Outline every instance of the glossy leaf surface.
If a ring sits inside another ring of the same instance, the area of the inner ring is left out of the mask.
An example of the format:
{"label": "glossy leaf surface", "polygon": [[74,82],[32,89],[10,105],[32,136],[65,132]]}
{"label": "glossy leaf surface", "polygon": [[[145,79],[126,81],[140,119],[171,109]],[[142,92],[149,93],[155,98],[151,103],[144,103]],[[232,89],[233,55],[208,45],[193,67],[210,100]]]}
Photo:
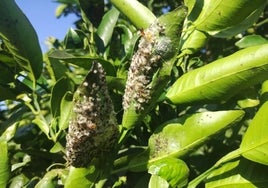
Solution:
{"label": "glossy leaf surface", "polygon": [[51,106],[52,115],[55,117],[59,116],[61,112],[61,101],[64,95],[69,91],[73,91],[74,88],[73,87],[70,81],[71,80],[65,79],[67,78],[63,78],[57,81],[57,82],[52,89],[51,102],[50,100]]}
{"label": "glossy leaf surface", "polygon": [[182,157],[191,152],[195,148],[199,146],[208,140],[214,135],[229,126],[233,125],[242,119],[244,112],[240,110],[233,110],[229,111],[207,112],[198,113],[191,115],[184,116],[164,124],[156,130],[154,134],[150,137],[148,147],[149,145],[149,149],[136,157],[129,163],[129,167],[134,171],[141,171],[145,170],[146,166],[154,163],[159,160],[163,160],[168,157]]}
{"label": "glossy leaf surface", "polygon": [[245,48],[257,45],[266,44],[268,43],[268,40],[259,35],[250,35],[246,36],[241,39],[234,44],[240,48]]}
{"label": "glossy leaf surface", "polygon": [[65,183],[65,187],[67,188],[71,188],[75,187],[80,188],[90,187],[94,184],[93,183],[89,181],[86,177],[94,171],[94,169],[90,168],[78,168],[70,167],[69,175],[68,175]]}
{"label": "glossy leaf surface", "polygon": [[167,181],[171,187],[180,187],[186,184],[189,172],[189,170],[185,162],[179,159],[175,158],[166,158],[166,159],[159,161],[150,165],[148,171],[150,174],[159,176]]}
{"label": "glossy leaf surface", "polygon": [[266,165],[268,165],[268,134],[267,136],[268,130],[268,115],[267,117],[268,111],[268,102],[265,102],[261,107],[250,124],[247,131],[244,136],[241,144],[240,148],[243,152],[243,156],[250,160]]}
{"label": "glossy leaf surface", "polygon": [[111,40],[114,29],[115,26],[119,15],[119,11],[115,8],[112,8],[111,10],[104,15],[102,20],[97,30],[97,33],[98,37],[102,40],[99,42],[102,42],[100,47],[104,48],[105,47],[107,46],[110,41]]}
{"label": "glossy leaf surface", "polygon": [[[194,24],[197,28],[199,30],[205,31],[211,34],[218,34],[218,36],[224,36],[222,37],[233,35],[243,31],[248,27],[252,25],[260,15],[262,13],[263,9],[266,4],[266,0],[258,0],[254,1],[248,0],[238,0],[234,1],[230,0],[205,0],[203,6],[202,10],[198,17],[195,21]],[[231,27],[235,27],[233,31],[229,31]],[[240,23],[239,27],[235,26]],[[243,11],[239,10],[243,9]]]}
{"label": "glossy leaf surface", "polygon": [[264,44],[244,49],[224,58],[217,60],[209,64],[202,67],[189,72],[180,77],[171,87],[167,92],[166,97],[172,102],[176,104],[188,103],[193,102],[202,102],[223,101],[228,99],[236,94],[243,89],[256,84],[264,79],[268,78],[268,61],[267,63],[268,55],[268,44]]}
{"label": "glossy leaf surface", "polygon": [[233,110],[229,111],[205,112],[198,113],[180,118],[174,120],[163,125],[150,137],[149,141],[150,155],[152,159],[157,158],[161,158],[167,156],[171,156],[180,157],[191,151],[194,148],[201,144],[207,140],[213,135],[217,133],[228,126],[232,125],[236,123],[241,120],[244,115],[244,112],[240,110]]}
{"label": "glossy leaf surface", "polygon": [[14,0],[2,0],[0,8],[0,36],[16,60],[19,64],[28,74],[32,81],[36,81],[39,77],[41,73],[43,65],[42,58],[42,54],[37,35],[33,27],[29,21],[23,13],[16,4]]}
{"label": "glossy leaf surface", "polygon": [[223,187],[235,187],[242,188],[267,187],[268,183],[268,172],[267,168],[263,165],[258,164],[242,158],[239,160],[229,162],[225,164],[219,168],[211,172],[206,181],[206,188]]}

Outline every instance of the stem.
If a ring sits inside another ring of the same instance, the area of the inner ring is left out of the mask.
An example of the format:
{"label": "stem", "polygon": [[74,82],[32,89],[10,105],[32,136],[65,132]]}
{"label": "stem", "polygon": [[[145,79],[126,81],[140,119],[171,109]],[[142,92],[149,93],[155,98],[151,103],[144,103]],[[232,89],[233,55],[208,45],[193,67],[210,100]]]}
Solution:
{"label": "stem", "polygon": [[111,3],[122,13],[139,29],[143,28],[147,28],[156,18],[154,14],[146,7],[142,4],[140,3],[136,0],[111,0]]}
{"label": "stem", "polygon": [[268,18],[266,18],[266,19],[260,22],[255,25],[257,27],[259,27],[267,23],[268,23]]}

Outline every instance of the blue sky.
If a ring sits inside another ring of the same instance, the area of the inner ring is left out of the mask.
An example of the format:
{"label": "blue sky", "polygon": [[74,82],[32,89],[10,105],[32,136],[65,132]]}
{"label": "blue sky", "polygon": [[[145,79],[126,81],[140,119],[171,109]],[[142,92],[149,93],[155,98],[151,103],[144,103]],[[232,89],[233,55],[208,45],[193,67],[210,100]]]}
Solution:
{"label": "blue sky", "polygon": [[63,39],[69,28],[74,27],[74,21],[77,19],[75,15],[69,15],[66,17],[62,17],[58,19],[55,17],[55,13],[56,9],[59,4],[50,0],[15,0],[18,5],[30,21],[37,33],[42,51],[45,52],[48,50],[47,46],[45,45],[45,41],[48,37],[52,36],[61,40]]}

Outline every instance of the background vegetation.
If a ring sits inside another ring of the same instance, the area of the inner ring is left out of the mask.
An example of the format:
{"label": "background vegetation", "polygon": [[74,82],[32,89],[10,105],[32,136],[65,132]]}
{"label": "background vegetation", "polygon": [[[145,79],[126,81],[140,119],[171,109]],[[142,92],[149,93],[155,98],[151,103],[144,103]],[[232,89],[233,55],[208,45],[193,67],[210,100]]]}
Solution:
{"label": "background vegetation", "polygon": [[[268,12],[266,0],[223,1],[193,0],[177,1],[171,0],[127,1],[123,5],[121,0],[104,1],[94,0],[56,0],[59,4],[56,16],[61,17],[72,13],[77,15],[76,29],[70,29],[63,40],[51,39],[51,50],[42,55],[34,29],[13,0],[3,0],[0,9],[0,180],[0,187],[164,187],[267,187],[268,183],[268,115],[267,93],[268,89],[268,47],[267,18]],[[99,62],[104,68],[110,95],[113,102],[120,133],[117,147],[100,158],[93,159],[87,168],[76,168],[68,164],[66,158],[66,136],[73,106],[73,95],[86,76],[93,62]],[[138,49],[139,38],[149,36],[142,34],[157,17],[165,27],[176,29],[158,36],[157,41],[170,41],[162,51],[156,48],[150,53],[158,53],[160,65],[152,75],[153,97],[141,113],[131,110],[123,110],[122,100],[132,56]],[[182,5],[188,6],[188,12],[185,19],[181,13],[164,17],[162,15]],[[171,55],[164,55],[166,49],[171,49]]]}

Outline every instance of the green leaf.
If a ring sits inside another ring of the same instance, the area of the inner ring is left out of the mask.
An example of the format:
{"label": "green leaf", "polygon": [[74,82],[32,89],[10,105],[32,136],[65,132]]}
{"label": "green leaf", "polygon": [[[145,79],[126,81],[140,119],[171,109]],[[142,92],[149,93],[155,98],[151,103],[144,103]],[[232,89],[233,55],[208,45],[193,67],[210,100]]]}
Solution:
{"label": "green leaf", "polygon": [[188,115],[173,120],[164,124],[156,130],[149,140],[149,149],[139,155],[129,162],[129,168],[134,171],[141,171],[146,169],[146,165],[150,165],[157,161],[162,160],[168,157],[182,157],[188,154],[195,148],[199,146],[208,140],[214,135],[225,129],[229,126],[233,125],[242,119],[244,115],[244,111],[238,110],[232,110],[228,111],[205,112]]}
{"label": "green leaf", "polygon": [[64,39],[64,42],[67,49],[77,48],[81,48],[83,47],[83,43],[82,38],[81,39],[79,33],[81,33],[81,31],[72,29],[73,28],[70,28],[67,33]]}
{"label": "green leaf", "polygon": [[66,4],[59,4],[61,5],[57,6],[55,13],[55,15],[58,19],[59,18],[63,15],[65,10],[67,9],[68,5]]}
{"label": "green leaf", "polygon": [[204,32],[197,30],[192,30],[187,32],[182,35],[180,43],[182,43],[179,45],[183,46],[181,48],[182,54],[192,54],[204,46],[208,38],[208,34]]}
{"label": "green leaf", "polygon": [[4,86],[0,85],[0,91],[6,91],[4,92],[0,92],[0,101],[11,99],[11,100],[15,100],[18,93],[15,89],[11,88],[8,86]]}
{"label": "green leaf", "polygon": [[0,36],[6,45],[8,49],[12,54],[19,64],[28,74],[28,75],[34,83],[39,77],[42,71],[43,64],[42,59],[42,54],[37,35],[34,29],[29,21],[22,12],[16,4],[14,0],[2,0],[0,8]]}
{"label": "green leaf", "polygon": [[186,115],[180,118],[171,121],[164,124],[150,137],[149,141],[150,155],[153,160],[157,158],[162,158],[168,156],[180,157],[185,155],[190,152],[194,148],[202,144],[209,139],[215,134],[231,125],[233,125],[242,119],[244,115],[244,111],[238,110],[231,110],[229,111],[205,112],[190,115]]}
{"label": "green leaf", "polygon": [[148,187],[151,188],[169,188],[169,184],[165,179],[161,177],[156,175],[152,175],[150,179]]}
{"label": "green leaf", "polygon": [[30,180],[23,174],[19,174],[21,175],[18,175],[13,178],[12,178],[11,182],[9,186],[9,188],[15,188],[22,187],[27,184],[27,182]]}
{"label": "green leaf", "polygon": [[152,12],[146,7],[142,4],[136,0],[111,0],[111,3],[122,13],[139,29],[143,28],[147,28],[156,18]]}
{"label": "green leaf", "polygon": [[268,61],[267,63],[268,55],[268,44],[264,44],[247,48],[239,51],[231,55],[213,62],[200,68],[196,69],[185,74],[176,81],[167,92],[166,97],[173,103],[177,104],[197,102],[205,102],[222,101],[227,100],[242,90],[248,87],[256,84],[261,81],[268,78]]}
{"label": "green leaf", "polygon": [[265,7],[265,4],[262,4],[261,7],[260,7],[249,15],[248,17],[237,24],[231,27],[229,27],[218,32],[209,32],[209,34],[215,36],[215,37],[226,38],[234,36],[242,32],[243,32],[251,26],[256,22],[263,12]]}
{"label": "green leaf", "polygon": [[149,166],[148,172],[153,175],[156,175],[164,179],[168,182],[171,187],[180,187],[185,186],[186,182],[187,184],[187,179],[189,174],[189,170],[187,166],[184,161],[181,160],[176,158],[166,158],[163,160],[161,160],[154,163]]}
{"label": "green leaf", "polygon": [[107,46],[110,41],[111,40],[115,25],[116,25],[120,12],[115,8],[113,8],[110,10],[104,15],[102,20],[97,30],[97,35],[99,40],[97,40],[97,45],[99,45],[99,49],[103,49],[101,50],[104,51],[104,48],[107,47]]}
{"label": "green leaf", "polygon": [[[195,25],[198,30],[206,31],[213,35],[217,34],[217,36],[224,37],[234,35],[241,32],[254,23],[258,18],[262,12],[266,4],[266,0],[258,0],[254,1],[248,0],[238,0],[234,1],[230,0],[213,0],[215,1],[208,0],[204,0],[204,4],[201,12],[198,17],[193,24]],[[224,32],[225,29],[229,30],[227,36]],[[230,28],[234,27],[234,31],[230,33]],[[237,24],[242,24],[242,25],[237,26]]]}
{"label": "green leaf", "polygon": [[45,133],[48,138],[50,138],[49,131],[49,126],[46,121],[40,118],[41,117],[36,117],[32,122],[36,124],[40,129],[40,131],[41,129],[43,133]]}
{"label": "green leaf", "polygon": [[9,67],[4,64],[3,65],[0,59],[1,64],[0,65],[0,76],[1,74],[0,80],[0,84],[7,84],[13,81],[14,81],[15,74],[13,69],[15,68],[13,67]]}
{"label": "green leaf", "polygon": [[268,115],[267,117],[268,109],[268,102],[265,102],[260,108],[253,119],[250,123],[249,127],[243,138],[240,148],[243,152],[243,156],[250,160],[263,164],[268,165],[268,138],[267,134],[268,130]]}
{"label": "green leaf", "polygon": [[60,109],[59,125],[60,130],[63,130],[67,128],[69,124],[69,120],[72,112],[73,104],[72,98],[73,96],[71,92],[66,92],[62,98],[61,100]]}
{"label": "green leaf", "polygon": [[57,185],[58,177],[65,176],[64,174],[65,174],[64,170],[60,169],[55,169],[48,171],[45,175],[35,186],[35,188],[53,188],[57,187]]}
{"label": "green leaf", "polygon": [[268,40],[259,35],[250,35],[246,36],[241,39],[235,43],[236,46],[240,48],[245,48],[257,45],[266,44],[268,43]]}
{"label": "green leaf", "polygon": [[0,137],[0,154],[1,152],[0,159],[0,187],[6,187],[7,184],[9,179],[10,170],[9,166],[8,149],[7,141]]}
{"label": "green leaf", "polygon": [[20,122],[21,118],[23,115],[23,114],[27,113],[28,109],[24,107],[23,108],[20,104],[15,107],[14,108],[11,112],[12,112],[12,115],[5,121],[1,122],[0,131],[0,135],[2,135],[4,131],[10,127],[17,122]]}
{"label": "green leaf", "polygon": [[48,57],[48,53],[47,52],[44,56],[44,60],[46,64],[46,68],[52,81],[52,85],[56,84],[56,81],[65,76],[67,75],[65,74],[69,71],[67,67],[59,59],[51,58]]}
{"label": "green leaf", "polygon": [[69,63],[85,68],[87,70],[89,70],[91,68],[92,64],[93,61],[97,61],[101,63],[107,74],[107,75],[114,76],[116,75],[114,66],[108,61],[100,57],[93,57],[88,55],[80,56],[75,56],[66,52],[67,51],[57,50],[53,50],[48,56],[53,59],[62,60]]}
{"label": "green leaf", "polygon": [[268,170],[266,166],[251,162],[251,161],[241,158],[240,160],[232,161],[224,164],[210,173],[206,180],[206,188],[223,187],[249,188],[258,187],[267,187],[268,183]]}
{"label": "green leaf", "polygon": [[66,180],[65,185],[66,188],[71,188],[75,187],[78,188],[82,188],[91,187],[93,184],[93,182],[92,182],[86,178],[88,175],[93,173],[94,171],[94,167],[84,168],[75,168],[71,166],[70,169],[69,174]]}
{"label": "green leaf", "polygon": [[188,11],[187,7],[183,6],[180,6],[174,10],[165,14],[161,15],[158,19],[160,23],[161,24],[165,27],[165,31],[164,32],[165,36],[170,38],[172,43],[172,46],[173,44],[175,48],[173,53],[174,53],[178,51],[177,47],[180,40],[181,33],[183,28],[183,24],[186,17],[188,13]]}
{"label": "green leaf", "polygon": [[71,3],[73,4],[79,2],[79,3],[81,10],[81,14],[83,19],[86,23],[93,24],[94,27],[97,27],[100,23],[102,17],[104,13],[105,5],[104,6],[104,1],[94,0],[73,0],[75,1]]}
{"label": "green leaf", "polygon": [[53,117],[55,117],[60,116],[61,112],[61,107],[62,99],[66,94],[66,93],[71,91],[71,92],[75,89],[72,87],[74,87],[69,79],[63,77],[62,79],[58,80],[52,89],[50,104],[51,104],[51,110]]}

